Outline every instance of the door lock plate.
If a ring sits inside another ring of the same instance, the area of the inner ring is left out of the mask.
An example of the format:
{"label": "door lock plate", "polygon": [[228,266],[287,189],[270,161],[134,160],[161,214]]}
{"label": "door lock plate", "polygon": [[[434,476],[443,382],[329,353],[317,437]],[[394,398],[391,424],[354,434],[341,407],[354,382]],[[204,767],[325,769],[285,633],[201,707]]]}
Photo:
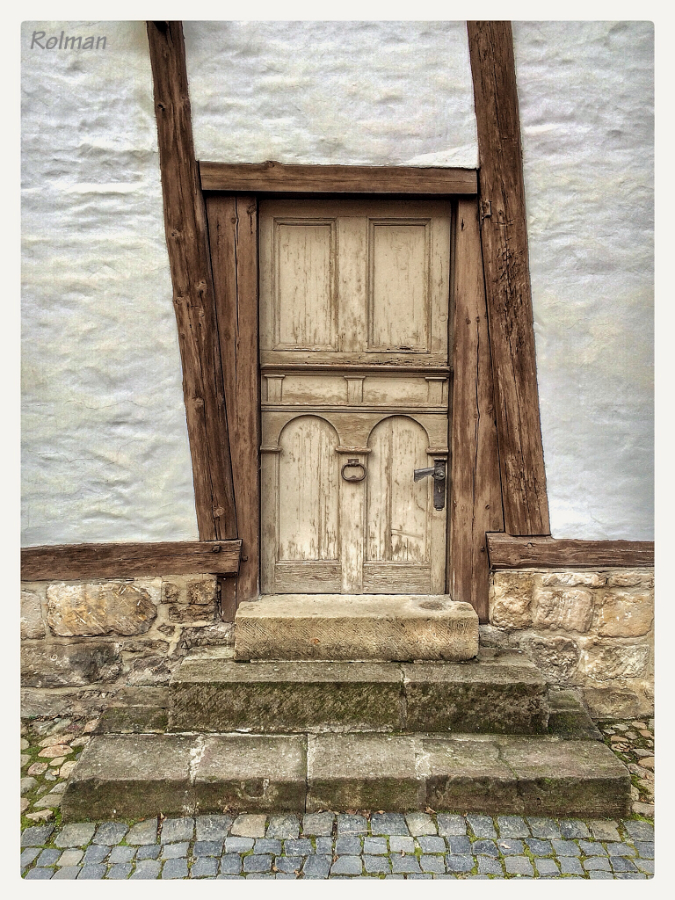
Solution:
{"label": "door lock plate", "polygon": [[417,482],[430,475],[434,480],[434,508],[438,510],[444,509],[445,505],[446,485],[446,460],[441,458],[435,458],[433,467],[422,468],[414,470],[414,481]]}

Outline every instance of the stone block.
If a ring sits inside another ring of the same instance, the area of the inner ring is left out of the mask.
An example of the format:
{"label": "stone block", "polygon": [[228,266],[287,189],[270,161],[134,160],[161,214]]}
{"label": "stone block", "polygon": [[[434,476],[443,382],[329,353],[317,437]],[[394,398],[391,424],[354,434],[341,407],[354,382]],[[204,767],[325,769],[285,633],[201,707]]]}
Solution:
{"label": "stone block", "polygon": [[633,678],[641,677],[647,670],[651,648],[645,644],[626,644],[614,642],[603,644],[592,644],[585,648],[580,656],[579,673],[596,682],[611,681],[616,679]]}
{"label": "stone block", "polygon": [[46,632],[45,626],[42,618],[41,599],[38,593],[28,590],[21,590],[21,616],[20,620],[21,628],[21,639],[39,639],[44,637]]}
{"label": "stone block", "polygon": [[511,629],[528,628],[531,624],[531,609],[533,594],[534,582],[532,574],[528,572],[496,572],[493,577],[493,581],[490,593],[490,623],[498,628]]}
{"label": "stone block", "polygon": [[564,572],[550,572],[541,575],[541,583],[543,587],[581,587],[594,588],[603,587],[607,581],[607,576],[603,573],[566,571]]}
{"label": "stone block", "polygon": [[640,703],[637,694],[630,690],[611,687],[604,688],[588,687],[583,689],[584,699],[592,715],[596,718],[633,718],[639,714]]}
{"label": "stone block", "polygon": [[602,736],[579,699],[572,691],[550,689],[549,694],[549,712],[548,730],[550,734],[555,734],[567,740],[601,740]]}
{"label": "stone block", "polygon": [[168,607],[169,619],[171,622],[183,624],[193,624],[199,622],[208,625],[213,624],[216,618],[217,608],[214,600],[209,604],[192,604],[188,605],[170,604]]}
{"label": "stone block", "polygon": [[610,587],[629,587],[654,588],[654,575],[653,570],[625,570],[610,574],[607,582]]}
{"label": "stone block", "polygon": [[574,675],[581,657],[581,651],[575,641],[570,638],[560,636],[550,637],[541,637],[535,634],[526,634],[521,639],[521,647],[528,653],[545,677],[554,682],[566,682]]}
{"label": "stone block", "polygon": [[157,608],[148,588],[136,583],[72,583],[58,582],[50,584],[47,590],[47,621],[52,632],[58,636],[131,635],[147,632],[157,614]]}
{"label": "stone block", "polygon": [[645,635],[651,630],[654,618],[654,598],[652,593],[648,591],[633,592],[618,590],[609,590],[604,593],[601,605],[597,608],[597,619],[596,623],[598,634],[603,637],[633,637]]}
{"label": "stone block", "polygon": [[630,775],[625,767],[604,743],[597,741],[526,741],[506,737],[499,739],[501,758],[517,778],[518,794],[526,809],[537,810],[537,814],[552,816],[607,817],[628,815],[630,808]]}
{"label": "stone block", "polygon": [[169,660],[166,655],[142,654],[129,656],[125,654],[125,679],[128,685],[136,686],[167,684],[178,662]]}
{"label": "stone block", "polygon": [[523,654],[485,650],[481,649],[477,659],[461,663],[420,663],[403,665],[406,705],[406,728],[411,731],[489,733],[545,733],[547,726],[546,683],[534,665]]}
{"label": "stone block", "polygon": [[235,659],[400,660],[433,659],[461,660],[475,657],[478,651],[478,617],[470,604],[453,601],[446,595],[422,597],[411,595],[314,595],[288,594],[240,604],[236,614]]}
{"label": "stone block", "polygon": [[35,644],[23,644],[21,654],[21,669],[22,685],[39,688],[86,685],[93,683],[114,681],[119,675],[122,669],[122,663],[120,659],[120,644],[111,642],[88,642],[60,644],[42,642]]}
{"label": "stone block", "polygon": [[582,588],[561,588],[557,589],[539,589],[535,591],[535,597],[536,609],[533,623],[535,628],[548,628],[579,632],[588,632],[593,620],[594,600],[592,591]]}
{"label": "stone block", "polygon": [[218,581],[216,575],[201,575],[199,576],[172,576],[164,580],[162,584],[162,596],[163,602],[171,604],[194,605],[210,605],[218,601]]}
{"label": "stone block", "polygon": [[513,634],[510,632],[504,631],[492,625],[484,624],[479,624],[479,642],[481,648],[503,649],[507,649],[512,646]]}
{"label": "stone block", "polygon": [[213,625],[194,628],[183,628],[180,638],[180,649],[189,650],[193,648],[216,646],[221,647],[233,644],[234,640],[233,623],[219,622]]}
{"label": "stone block", "polygon": [[167,730],[168,722],[168,711],[164,708],[157,708],[150,706],[110,706],[103,713],[96,727],[96,733],[103,734],[128,734],[151,733],[162,733]]}
{"label": "stone block", "polygon": [[199,814],[230,811],[267,812],[296,812],[304,808],[306,788],[306,749],[304,736],[264,735],[234,735],[207,736],[204,740],[203,751],[196,761],[194,783],[196,810]]}
{"label": "stone block", "polygon": [[124,652],[135,653],[148,653],[152,652],[165,654],[168,653],[170,645],[168,641],[159,639],[143,638],[122,641],[122,648]]}
{"label": "stone block", "polygon": [[419,772],[425,783],[425,799],[423,805],[436,810],[460,810],[493,814],[521,810],[516,782],[509,768],[501,759],[498,745],[493,741],[459,737],[451,738],[417,737],[416,742]]}
{"label": "stone block", "polygon": [[316,662],[311,661],[245,662],[188,656],[182,663],[171,684],[171,730],[197,730],[218,732],[254,729],[265,732],[295,732],[319,726],[370,727],[402,727],[400,703],[402,688],[401,667],[393,663]]}
{"label": "stone block", "polygon": [[307,778],[307,811],[312,812],[327,809],[382,809],[394,812],[403,812],[424,807],[424,782],[416,770],[415,740],[412,736],[379,734],[334,734],[308,735]]}
{"label": "stone block", "polygon": [[191,814],[193,806],[193,794],[190,782],[190,761],[196,738],[174,735],[95,735],[84,750],[81,758],[67,786],[61,808],[63,821],[79,821],[127,819],[155,816],[161,812],[165,815],[179,815]]}

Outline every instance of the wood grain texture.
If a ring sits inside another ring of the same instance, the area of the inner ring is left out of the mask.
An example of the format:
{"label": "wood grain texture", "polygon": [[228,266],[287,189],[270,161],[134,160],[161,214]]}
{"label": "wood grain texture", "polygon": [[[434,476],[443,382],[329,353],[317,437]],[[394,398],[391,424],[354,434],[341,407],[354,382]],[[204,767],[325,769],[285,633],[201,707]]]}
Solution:
{"label": "wood grain texture", "polygon": [[241,545],[241,540],[212,542],[105,543],[101,544],[57,545],[26,548],[21,551],[21,577],[23,581],[76,580],[91,578],[122,578],[130,576],[145,576],[191,574],[236,574],[238,570]]}
{"label": "wood grain texture", "polygon": [[[329,578],[344,593],[408,591],[444,593],[447,512],[433,509],[433,482],[414,482],[414,469],[428,467],[430,448],[447,457],[448,407],[449,282],[452,204],[449,200],[360,198],[305,199],[276,197],[260,201],[260,343],[262,364],[262,445],[266,449],[262,461],[263,594],[273,590],[322,592]],[[346,453],[358,461],[350,476],[363,472],[361,481],[341,473]],[[415,368],[401,366],[399,359],[409,359]]]}
{"label": "wood grain texture", "polygon": [[183,373],[183,387],[192,460],[198,530],[201,540],[219,540],[236,537],[237,530],[222,372],[216,320],[204,205],[194,153],[182,26],[180,22],[147,22],[147,29],[154,88],[166,235]]}
{"label": "wood grain texture", "polygon": [[589,568],[619,566],[624,567],[654,566],[654,543],[646,541],[594,541],[563,539],[555,539],[548,537],[519,537],[508,534],[487,534],[487,540],[491,567],[495,568],[554,567]]}
{"label": "wood grain texture", "polygon": [[476,171],[471,169],[445,168],[348,166],[344,165],[287,165],[272,161],[260,164],[230,164],[204,161],[199,163],[202,189],[206,191],[227,191],[294,193],[324,193],[411,194],[474,195],[477,189]]}
{"label": "wood grain texture", "polygon": [[479,178],[482,247],[494,381],[506,531],[518,535],[548,535],[550,528],[539,411],[520,132],[511,25],[507,22],[468,22],[468,31],[475,100],[480,163]]}
{"label": "wood grain texture", "polygon": [[486,531],[500,531],[504,528],[492,373],[481,252],[477,204],[475,200],[461,200],[458,204],[455,234],[454,323],[454,370],[451,437],[452,453],[451,470],[450,541],[448,584],[452,599],[471,603],[483,623],[488,620],[489,566],[486,538]]}
{"label": "wood grain texture", "polygon": [[[235,608],[241,601],[257,599],[259,592],[260,554],[260,383],[258,361],[258,270],[257,202],[255,197],[246,196],[230,197],[220,195],[207,198],[206,202],[215,300],[230,440],[234,495],[237,512],[238,536],[244,541],[238,580],[223,585],[226,594],[234,592],[236,596],[228,603]],[[222,609],[230,608],[226,602]]]}

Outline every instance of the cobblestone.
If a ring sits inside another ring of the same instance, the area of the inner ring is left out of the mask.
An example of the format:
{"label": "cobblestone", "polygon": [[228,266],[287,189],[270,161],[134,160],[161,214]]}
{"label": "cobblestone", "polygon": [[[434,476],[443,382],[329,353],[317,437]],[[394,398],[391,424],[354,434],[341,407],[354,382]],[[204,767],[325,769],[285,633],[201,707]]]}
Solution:
{"label": "cobblestone", "polygon": [[97,827],[95,835],[93,839],[93,843],[102,845],[113,846],[119,844],[123,839],[129,830],[129,827],[123,823],[109,822],[104,822]]}
{"label": "cobblestone", "polygon": [[[433,879],[550,878],[640,880],[654,874],[654,824],[633,818],[620,821],[524,816],[419,812],[403,814],[384,811],[329,811],[296,815],[286,813],[183,816],[163,820],[159,837],[157,818],[128,823],[105,821],[61,825],[56,805],[43,811],[54,820],[41,825],[30,820],[44,794],[62,797],[66,778],[41,768],[37,758],[39,740],[56,747],[57,738],[46,739],[50,723],[37,720],[22,726],[27,744],[20,774],[39,783],[25,795],[28,805],[22,814],[21,873],[27,880],[74,879],[280,879]],[[634,787],[643,805],[649,800],[645,791],[653,791],[653,774],[639,767],[652,743],[653,731],[618,721],[624,741],[613,743],[630,750],[613,751],[632,769]],[[61,745],[72,749],[72,754],[63,753],[68,765],[82,747],[84,723],[73,722],[77,732]],[[607,744],[613,734],[603,726]],[[86,727],[93,731],[95,720]]]}
{"label": "cobblestone", "polygon": [[530,837],[530,832],[529,827],[523,818],[518,816],[499,816],[497,821],[500,837],[505,838],[515,838]]}
{"label": "cobblestone", "polygon": [[234,818],[226,815],[204,815],[196,817],[196,841],[214,841],[219,840],[222,842],[227,835]]}
{"label": "cobblestone", "polygon": [[304,815],[302,821],[302,830],[303,834],[313,836],[330,836],[332,833],[332,827],[335,817],[333,813],[325,812]]}
{"label": "cobblestone", "polygon": [[442,837],[434,836],[420,836],[417,840],[417,844],[418,844],[423,853],[446,853],[446,845],[444,840]]}
{"label": "cobblestone", "polygon": [[359,855],[362,851],[361,838],[357,836],[347,835],[337,836],[335,844],[335,853],[340,856],[343,855]]}
{"label": "cobblestone", "polygon": [[400,835],[392,835],[389,840],[389,845],[392,852],[413,853],[415,848],[414,841],[412,837]]}
{"label": "cobblestone", "polygon": [[491,817],[472,814],[468,814],[466,818],[476,838],[496,838],[497,834]]}
{"label": "cobblestone", "polygon": [[[505,859],[505,869],[507,874],[520,875],[533,875],[533,869],[530,860],[524,856],[513,856]],[[539,874],[548,874],[539,868]]]}
{"label": "cobblestone", "polygon": [[439,814],[437,817],[438,829],[438,833],[445,836],[466,835],[467,829],[467,824],[464,816],[454,815],[449,815]]}
{"label": "cobblestone", "polygon": [[[560,870],[558,863],[555,859],[545,858],[540,858],[536,860],[536,868],[539,875],[544,876],[554,876],[559,874]],[[508,866],[509,860],[506,861],[507,870],[508,872]]]}

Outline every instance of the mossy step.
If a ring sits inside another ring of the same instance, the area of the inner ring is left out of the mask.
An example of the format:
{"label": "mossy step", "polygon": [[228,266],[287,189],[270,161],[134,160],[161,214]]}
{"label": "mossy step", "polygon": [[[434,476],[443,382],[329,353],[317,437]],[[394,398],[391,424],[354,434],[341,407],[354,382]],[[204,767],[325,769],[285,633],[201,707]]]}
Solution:
{"label": "mossy step", "polygon": [[595,741],[565,741],[549,736],[520,736],[349,734],[332,733],[287,735],[199,735],[157,734],[95,735],[83,752],[67,786],[61,808],[63,821],[101,820],[227,812],[300,812],[328,809],[383,809],[399,812],[431,808],[437,811],[451,811],[600,818],[627,816],[630,806],[630,774],[605,744]]}
{"label": "mossy step", "polygon": [[201,655],[186,658],[171,681],[169,730],[213,732],[246,731],[285,733],[333,729],[489,733],[546,733],[547,726],[546,681],[526,657],[514,651],[482,650],[476,659],[460,663],[444,662],[396,663],[357,662],[267,661],[241,662]]}

